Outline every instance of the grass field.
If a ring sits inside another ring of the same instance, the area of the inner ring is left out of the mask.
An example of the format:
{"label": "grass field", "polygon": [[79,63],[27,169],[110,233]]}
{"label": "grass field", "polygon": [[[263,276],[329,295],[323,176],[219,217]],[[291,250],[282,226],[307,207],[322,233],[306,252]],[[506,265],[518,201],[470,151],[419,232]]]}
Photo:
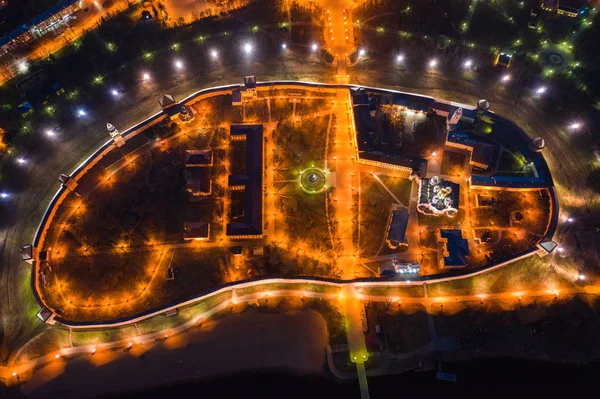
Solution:
{"label": "grass field", "polygon": [[428,290],[429,296],[471,295],[501,292],[513,292],[529,290],[555,290],[561,287],[573,287],[573,282],[565,278],[552,269],[546,260],[535,256],[518,261],[496,270],[480,275],[444,282],[428,284]]}

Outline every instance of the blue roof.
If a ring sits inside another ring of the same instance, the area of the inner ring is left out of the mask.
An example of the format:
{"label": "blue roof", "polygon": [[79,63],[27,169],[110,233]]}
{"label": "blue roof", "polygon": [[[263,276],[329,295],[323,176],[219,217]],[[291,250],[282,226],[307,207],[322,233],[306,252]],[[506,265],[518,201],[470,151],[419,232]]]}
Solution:
{"label": "blue roof", "polygon": [[409,217],[409,213],[407,208],[397,209],[392,211],[392,216],[389,227],[387,239],[391,241],[396,241],[400,243],[405,243],[405,235],[407,227]]}
{"label": "blue roof", "polygon": [[63,0],[63,1],[52,7],[43,13],[39,15],[32,20],[32,25],[37,25],[42,22],[50,18],[64,9],[79,1],[80,0]]}
{"label": "blue roof", "polygon": [[0,46],[4,45],[15,39],[22,34],[28,32],[30,28],[29,27],[29,26],[25,24],[21,26],[10,32],[6,34],[0,38]]}
{"label": "blue roof", "polygon": [[467,264],[466,257],[470,254],[468,246],[468,241],[462,237],[462,230],[440,230],[441,237],[447,239],[447,248],[448,256],[443,258],[446,266],[463,266]]}

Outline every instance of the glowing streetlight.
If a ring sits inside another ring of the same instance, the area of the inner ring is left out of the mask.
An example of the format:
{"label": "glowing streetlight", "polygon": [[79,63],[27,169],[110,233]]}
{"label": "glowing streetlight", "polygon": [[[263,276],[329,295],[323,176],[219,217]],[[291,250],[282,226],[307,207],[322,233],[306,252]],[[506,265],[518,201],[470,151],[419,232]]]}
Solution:
{"label": "glowing streetlight", "polygon": [[429,67],[432,68],[436,67],[437,63],[437,60],[434,59],[429,62]]}
{"label": "glowing streetlight", "polygon": [[567,219],[568,224],[569,223],[573,222],[573,218],[569,217]]}
{"label": "glowing streetlight", "polygon": [[436,152],[435,151],[431,153],[431,156],[435,158],[436,156]]}
{"label": "glowing streetlight", "polygon": [[363,49],[360,49],[359,52],[359,54],[361,57],[365,55],[366,53],[367,52]]}
{"label": "glowing streetlight", "polygon": [[83,117],[87,115],[86,111],[84,109],[80,108],[79,110],[78,108],[77,114],[79,117]]}
{"label": "glowing streetlight", "polygon": [[182,69],[183,67],[183,62],[180,60],[176,60],[175,63],[175,67],[178,69]]}
{"label": "glowing streetlight", "polygon": [[55,357],[57,359],[61,358],[60,357],[60,354],[56,354]]}
{"label": "glowing streetlight", "polygon": [[113,89],[112,88],[111,93],[114,97],[117,97],[119,95],[119,91],[117,89]]}
{"label": "glowing streetlight", "polygon": [[581,128],[582,124],[578,122],[573,122],[570,126],[571,129],[576,130],[580,128]]}
{"label": "glowing streetlight", "polygon": [[404,55],[403,54],[399,54],[396,58],[396,61],[399,62],[403,62],[404,58]]}
{"label": "glowing streetlight", "polygon": [[544,94],[547,90],[546,86],[542,86],[536,89],[536,93],[539,95]]}
{"label": "glowing streetlight", "polygon": [[49,129],[45,131],[45,134],[50,137],[51,137],[55,136],[55,132],[52,130]]}
{"label": "glowing streetlight", "polygon": [[148,81],[150,78],[150,74],[148,73],[144,73],[143,76],[142,75],[144,81]]}
{"label": "glowing streetlight", "polygon": [[0,198],[5,199],[9,197],[9,194],[5,192],[1,192],[0,194]]}
{"label": "glowing streetlight", "polygon": [[252,44],[248,43],[247,42],[244,46],[244,51],[246,54],[250,54],[252,52],[253,48]]}
{"label": "glowing streetlight", "polygon": [[26,163],[26,160],[24,158],[20,157],[21,158],[17,158],[17,160],[16,160],[18,164],[22,165]]}
{"label": "glowing streetlight", "polygon": [[505,82],[509,81],[511,78],[512,77],[508,74],[507,74],[502,77],[502,81]]}
{"label": "glowing streetlight", "polygon": [[584,279],[586,278],[585,275],[581,274],[580,274],[579,273],[578,278],[580,281],[586,280]]}
{"label": "glowing streetlight", "polygon": [[318,49],[318,45],[315,43],[314,42],[311,46],[311,48],[313,52],[317,50]]}
{"label": "glowing streetlight", "polygon": [[216,50],[212,50],[211,53],[211,57],[214,59],[218,58],[218,54],[219,55],[217,51]]}
{"label": "glowing streetlight", "polygon": [[473,65],[473,61],[469,59],[464,62],[464,66],[465,68],[469,68]]}
{"label": "glowing streetlight", "polygon": [[561,253],[565,250],[563,248],[559,246],[558,248],[557,246],[557,250],[560,254]]}
{"label": "glowing streetlight", "polygon": [[287,49],[287,44],[285,43],[282,44],[282,49],[285,50]]}

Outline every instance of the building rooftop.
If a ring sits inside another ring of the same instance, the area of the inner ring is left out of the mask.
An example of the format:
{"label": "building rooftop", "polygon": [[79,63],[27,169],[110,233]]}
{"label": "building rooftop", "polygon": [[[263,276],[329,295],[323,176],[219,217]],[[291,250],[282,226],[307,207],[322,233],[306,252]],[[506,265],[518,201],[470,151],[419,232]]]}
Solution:
{"label": "building rooftop", "polygon": [[158,101],[161,108],[166,108],[172,106],[176,104],[176,102],[173,96],[169,94],[163,94],[159,99]]}
{"label": "building rooftop", "polygon": [[588,0],[558,0],[558,9],[563,10],[570,12],[575,13],[579,12],[582,8],[588,4]]}
{"label": "building rooftop", "polygon": [[244,85],[246,89],[252,89],[256,88],[256,79],[254,75],[250,76],[245,76],[244,79]]}
{"label": "building rooftop", "polygon": [[6,34],[0,38],[0,46],[2,46],[9,43],[13,40],[15,39],[22,34],[28,32],[29,30],[30,29],[28,25],[24,24],[10,32]]}
{"label": "building rooftop", "polygon": [[387,240],[395,244],[396,245],[400,244],[405,243],[405,235],[408,223],[409,217],[409,213],[407,208],[400,208],[392,211],[392,215],[388,231]]}
{"label": "building rooftop", "polygon": [[79,2],[79,0],[63,0],[63,1],[52,7],[43,13],[39,15],[32,20],[32,25],[37,25],[46,20],[57,14],[66,8],[74,4]]}
{"label": "building rooftop", "polygon": [[203,166],[208,166],[212,165],[213,155],[211,150],[186,150],[184,157],[184,163],[186,167]]}
{"label": "building rooftop", "polygon": [[475,162],[481,164],[489,166],[493,165],[496,155],[496,146],[492,144],[484,143],[486,142],[477,141],[473,147],[471,155],[471,162]]}
{"label": "building rooftop", "polygon": [[420,181],[419,194],[418,211],[425,214],[435,215],[443,212],[449,216],[454,216],[459,208],[460,190],[460,185],[456,183],[442,179],[437,176],[429,178],[422,178]]}
{"label": "building rooftop", "polygon": [[444,262],[446,266],[466,266],[467,264],[466,256],[470,254],[468,246],[468,241],[462,237],[462,230],[440,230],[440,236],[447,241],[445,245],[448,256],[444,256]]}
{"label": "building rooftop", "polygon": [[185,186],[187,190],[190,190],[194,192],[209,193],[211,192],[211,185],[210,168],[186,168],[184,171]]}
{"label": "building rooftop", "polygon": [[196,239],[209,238],[209,222],[185,222],[184,225],[184,239]]}
{"label": "building rooftop", "polygon": [[262,187],[263,161],[263,125],[230,125],[230,136],[241,136],[245,137],[246,145],[246,160],[245,173],[242,175],[229,175],[229,186],[243,185],[245,187],[244,204],[244,223],[231,223],[226,226],[226,234],[230,236],[262,235],[262,203],[263,191]]}

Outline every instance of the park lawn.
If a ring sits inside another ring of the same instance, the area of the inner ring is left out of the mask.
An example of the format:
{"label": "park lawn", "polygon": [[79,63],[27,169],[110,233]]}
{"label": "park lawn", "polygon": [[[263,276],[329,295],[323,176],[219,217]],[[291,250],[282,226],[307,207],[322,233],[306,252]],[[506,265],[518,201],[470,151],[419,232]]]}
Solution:
{"label": "park lawn", "polygon": [[[298,177],[300,172],[311,167],[322,169],[324,168],[325,149],[327,140],[327,130],[330,116],[321,112],[319,116],[312,116],[308,118],[300,118],[298,122],[291,119],[283,119],[279,121],[276,131],[274,133],[274,141],[277,148],[273,157],[274,166],[282,175],[285,179],[293,179]],[[328,134],[333,135],[333,128],[332,131]],[[281,177],[276,176],[276,181]]]}
{"label": "park lawn", "polygon": [[441,168],[441,174],[453,176],[457,177],[461,176],[464,172],[465,155],[457,152],[447,150],[443,152]]}
{"label": "park lawn", "polygon": [[409,285],[405,286],[361,286],[362,291],[361,293],[365,295],[376,296],[380,296],[388,298],[398,298],[400,299],[404,297],[424,297],[424,290],[422,285]]}
{"label": "park lawn", "polygon": [[442,282],[428,284],[428,294],[432,297],[459,295],[469,295],[504,292],[512,292],[532,290],[554,290],[558,288],[565,288],[572,287],[573,283],[554,271],[545,259],[534,256],[514,262],[498,269],[480,275]]}
{"label": "park lawn", "polygon": [[378,303],[376,306],[376,313],[375,317],[377,324],[383,328],[385,338],[389,351],[393,353],[404,353],[416,350],[430,343],[430,335],[426,311],[424,306],[419,304],[404,304],[400,307],[392,305],[393,309],[386,309],[386,304]]}
{"label": "park lawn", "polygon": [[364,173],[360,173],[360,177],[361,197],[360,202],[361,206],[360,235],[360,248],[361,256],[366,257],[376,256],[381,250],[385,242],[392,205],[397,203],[389,194],[370,174]]}
{"label": "park lawn", "polygon": [[450,217],[442,215],[438,216],[425,215],[419,212],[417,213],[419,226],[437,228],[449,228],[447,229],[459,228],[463,221],[465,216],[465,212],[462,208],[464,206],[460,204],[458,214],[454,217]]}
{"label": "park lawn", "polygon": [[43,331],[39,337],[31,341],[24,352],[24,355],[29,359],[33,360],[55,351],[59,351],[60,349],[70,347],[69,334],[68,330],[66,329],[54,327],[55,328],[49,328]]}
{"label": "park lawn", "polygon": [[304,300],[305,307],[318,312],[323,316],[327,324],[329,336],[329,343],[331,346],[336,345],[343,345],[348,343],[347,339],[345,323],[342,306],[338,300],[308,299]]}
{"label": "park lawn", "polygon": [[378,175],[379,178],[387,187],[400,201],[404,206],[409,206],[412,186],[412,182],[411,180],[394,176]]}
{"label": "park lawn", "polygon": [[443,310],[433,313],[434,322],[438,336],[457,336],[466,341],[479,337],[482,355],[522,356],[531,353],[548,356],[550,359],[564,361],[579,361],[598,356],[600,348],[597,338],[600,327],[600,319],[598,315],[599,297],[585,294],[579,294],[574,296],[555,300],[551,298],[523,298],[522,303],[515,300],[487,300],[483,306],[472,302],[467,304],[449,303]]}
{"label": "park lawn", "polygon": [[118,327],[114,328],[83,331],[75,330],[72,333],[73,346],[81,346],[98,344],[129,339],[139,335],[135,328],[131,324],[130,326]]}
{"label": "park lawn", "polygon": [[278,215],[276,223],[276,230],[283,229],[288,241],[283,243],[282,247],[296,247],[325,254],[331,252],[333,246],[329,232],[326,208],[326,196],[328,191],[317,193],[306,193],[297,182],[278,183],[276,203]]}
{"label": "park lawn", "polygon": [[269,283],[236,289],[236,296],[241,297],[259,292],[280,291],[301,291],[322,293],[337,294],[340,290],[340,288],[334,285],[329,285],[305,283],[299,283],[292,281],[288,282]]}

